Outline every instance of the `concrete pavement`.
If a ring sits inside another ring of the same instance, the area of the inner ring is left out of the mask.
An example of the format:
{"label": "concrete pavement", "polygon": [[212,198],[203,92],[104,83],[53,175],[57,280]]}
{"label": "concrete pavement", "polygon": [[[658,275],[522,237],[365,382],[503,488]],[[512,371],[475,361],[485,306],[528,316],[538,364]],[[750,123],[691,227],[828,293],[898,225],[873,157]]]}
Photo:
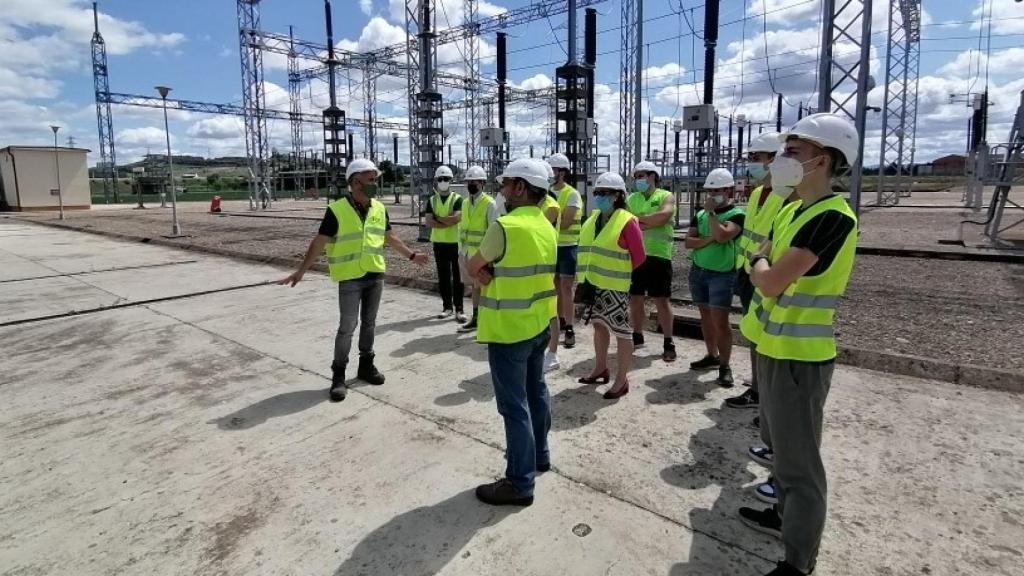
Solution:
{"label": "concrete pavement", "polygon": [[[343,404],[327,403],[326,390],[338,306],[332,283],[313,273],[297,288],[252,285],[285,275],[276,268],[24,224],[0,222],[0,387],[6,405],[0,420],[0,574],[560,574],[759,575],[770,569],[782,545],[743,527],[734,515],[740,505],[755,505],[749,488],[767,475],[742,454],[758,437],[748,425],[754,411],[722,409],[721,400],[737,392],[718,389],[711,374],[689,374],[684,364],[701,353],[699,342],[678,342],[681,361],[669,367],[656,358],[657,345],[642,350],[630,395],[606,403],[595,388],[574,383],[592,365],[591,330],[582,327],[577,349],[561,352],[564,369],[548,379],[553,401],[553,471],[540,477],[535,506],[522,510],[495,510],[475,502],[471,488],[502,473],[503,432],[493,401],[484,348],[454,332],[455,324],[429,319],[439,306],[434,295],[387,286],[378,322],[377,361],[389,380],[383,387],[355,386]],[[1024,553],[1024,461],[1018,446],[1024,423],[1022,396],[839,367],[826,415],[825,456],[830,482],[830,512],[818,574],[1016,574]],[[749,373],[742,348],[733,364],[738,375]]]}

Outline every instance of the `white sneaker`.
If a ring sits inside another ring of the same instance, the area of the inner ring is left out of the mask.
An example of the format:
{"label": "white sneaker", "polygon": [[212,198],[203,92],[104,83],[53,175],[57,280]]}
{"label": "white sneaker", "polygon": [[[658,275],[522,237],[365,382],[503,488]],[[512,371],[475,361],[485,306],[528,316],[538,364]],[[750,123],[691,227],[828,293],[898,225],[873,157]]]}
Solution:
{"label": "white sneaker", "polygon": [[453,311],[449,309],[446,309],[436,316],[437,319],[446,319],[452,316],[453,315]]}
{"label": "white sneaker", "polygon": [[461,324],[466,323],[468,319],[466,315],[462,312],[457,312],[455,315],[455,321]]}
{"label": "white sneaker", "polygon": [[545,351],[544,362],[545,372],[549,372],[551,371],[560,369],[561,365],[557,353],[553,353],[549,351]]}

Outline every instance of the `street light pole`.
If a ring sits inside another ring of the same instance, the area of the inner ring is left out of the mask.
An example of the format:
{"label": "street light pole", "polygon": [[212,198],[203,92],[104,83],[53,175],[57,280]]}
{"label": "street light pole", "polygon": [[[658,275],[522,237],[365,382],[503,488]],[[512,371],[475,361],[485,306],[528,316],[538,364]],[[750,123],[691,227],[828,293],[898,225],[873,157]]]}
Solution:
{"label": "street light pole", "polygon": [[399,177],[398,162],[398,139],[399,135],[396,131],[392,133],[393,143],[393,164],[392,168],[393,172],[393,194],[395,198],[395,203],[396,205],[400,203],[400,198],[397,185]]}
{"label": "street light pole", "polygon": [[157,86],[156,88],[162,99],[162,103],[165,126],[165,131],[166,141],[170,191],[172,206],[172,236],[181,236],[181,231],[177,215],[176,206],[176,193],[174,185],[173,169],[173,165],[169,134],[169,127],[166,103],[166,98],[171,88],[163,86]]}
{"label": "street light pole", "polygon": [[59,156],[57,138],[57,134],[60,126],[52,125],[50,127],[54,135],[54,154],[56,173],[59,208],[59,219],[64,220],[65,219],[62,195],[62,190],[59,163]]}

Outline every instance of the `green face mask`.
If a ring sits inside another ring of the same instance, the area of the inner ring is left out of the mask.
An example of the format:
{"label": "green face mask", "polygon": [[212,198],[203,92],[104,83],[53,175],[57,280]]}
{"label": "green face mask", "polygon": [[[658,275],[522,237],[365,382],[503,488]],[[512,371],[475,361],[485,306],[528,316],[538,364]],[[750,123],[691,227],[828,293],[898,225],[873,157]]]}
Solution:
{"label": "green face mask", "polygon": [[373,184],[364,184],[362,188],[363,193],[369,198],[375,198],[378,192],[378,188],[376,184],[372,183]]}

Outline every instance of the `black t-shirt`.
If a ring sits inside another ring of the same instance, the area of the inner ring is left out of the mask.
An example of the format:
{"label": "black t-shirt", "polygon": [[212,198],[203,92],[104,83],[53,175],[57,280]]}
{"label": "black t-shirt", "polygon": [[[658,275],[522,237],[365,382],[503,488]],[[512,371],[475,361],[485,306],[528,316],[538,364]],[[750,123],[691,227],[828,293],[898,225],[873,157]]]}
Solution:
{"label": "black t-shirt", "polygon": [[[328,208],[320,225],[318,234],[333,237],[338,235],[339,229],[339,223],[333,211]],[[364,208],[350,199],[346,197],[346,199],[364,222],[368,213],[369,207]],[[385,214],[386,230],[390,231],[392,228],[387,211],[385,207]]]}
{"label": "black t-shirt", "polygon": [[[791,243],[791,247],[809,250],[819,258],[816,263],[804,276],[816,276],[821,274],[829,268],[843,246],[848,235],[855,227],[854,219],[836,210],[829,210],[810,219],[796,234]],[[805,206],[797,210],[794,214],[794,220],[800,216],[809,206]],[[818,200],[820,202],[835,195],[830,195]]]}
{"label": "black t-shirt", "polygon": [[[463,201],[462,197],[456,194],[456,198],[454,201],[450,214],[461,211]],[[426,208],[424,214],[433,214],[433,195],[430,202],[429,200],[426,204]],[[443,202],[446,199],[440,195],[435,193],[434,196],[437,196],[439,200]],[[455,194],[453,191],[451,194]]]}
{"label": "black t-shirt", "polygon": [[[745,213],[740,212],[727,219],[727,222],[732,222],[742,229],[745,223]],[[715,209],[715,214],[722,214],[734,208],[733,204],[728,204]],[[698,228],[698,219],[696,214],[691,218],[690,225],[691,228]]]}

